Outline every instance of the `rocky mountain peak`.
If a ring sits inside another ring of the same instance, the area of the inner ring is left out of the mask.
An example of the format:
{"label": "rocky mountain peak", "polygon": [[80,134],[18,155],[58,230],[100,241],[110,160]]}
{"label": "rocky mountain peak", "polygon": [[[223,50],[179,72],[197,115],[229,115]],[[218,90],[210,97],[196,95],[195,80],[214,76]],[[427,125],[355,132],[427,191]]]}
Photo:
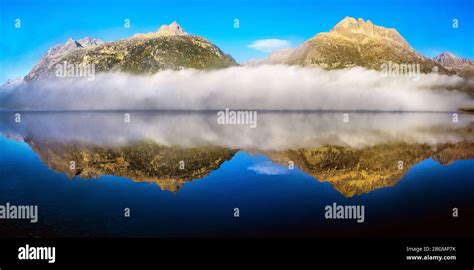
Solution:
{"label": "rocky mountain peak", "polygon": [[462,61],[460,60],[462,59],[449,52],[444,52],[434,57],[433,60],[443,65],[447,65]]}
{"label": "rocky mountain peak", "polygon": [[452,68],[458,68],[469,67],[471,70],[474,66],[474,61],[468,59],[462,58],[459,57],[451,53],[446,51],[438,55],[433,58],[433,61],[438,63],[445,67]]}
{"label": "rocky mountain peak", "polygon": [[23,77],[18,77],[14,79],[8,79],[1,87],[0,85],[0,90],[4,89],[13,88],[17,87],[18,86],[23,83]]}
{"label": "rocky mountain peak", "polygon": [[372,34],[374,25],[369,21],[365,22],[362,18],[356,19],[352,17],[345,17],[345,18],[335,25],[331,31],[334,32],[339,32],[344,33],[348,31],[351,32],[364,32]]}
{"label": "rocky mountain peak", "polygon": [[174,20],[171,24],[167,25],[166,24],[161,26],[156,32],[143,33],[139,33],[135,34],[132,38],[154,38],[166,36],[186,36],[188,35],[180,25],[175,21]]}
{"label": "rocky mountain peak", "polygon": [[93,46],[97,46],[106,43],[102,40],[101,39],[97,39],[89,37],[86,37],[77,41],[81,46],[85,48]]}
{"label": "rocky mountain peak", "polygon": [[446,51],[442,53],[435,57],[436,58],[451,58],[456,59],[460,57],[458,57],[453,54],[449,52]]}
{"label": "rocky mountain peak", "polygon": [[361,18],[356,19],[351,17],[346,17],[333,27],[333,29],[328,32],[331,34],[340,35],[353,40],[360,42],[369,39],[380,39],[392,42],[396,42],[405,47],[410,47],[406,41],[398,32],[398,31],[392,28],[387,28],[380,26],[375,25],[369,20],[365,21]]}
{"label": "rocky mountain peak", "polygon": [[174,20],[171,24],[167,25],[163,25],[158,29],[157,34],[162,35],[188,35],[179,24],[175,21]]}
{"label": "rocky mountain peak", "polygon": [[59,54],[68,53],[73,50],[78,49],[87,48],[100,45],[105,43],[103,40],[91,38],[92,37],[85,37],[85,38],[78,40],[72,39],[74,38],[69,38],[64,44],[60,44],[55,46],[48,50],[47,56],[51,57],[52,56]]}
{"label": "rocky mountain peak", "polygon": [[62,46],[62,48],[72,49],[77,48],[82,48],[83,46],[77,41],[71,38],[69,38]]}
{"label": "rocky mountain peak", "polygon": [[49,49],[47,52],[33,68],[25,77],[25,81],[29,81],[37,77],[41,77],[47,73],[46,70],[50,68],[53,63],[57,63],[58,60],[74,51],[88,49],[105,43],[103,40],[91,38],[92,37],[86,37],[82,39],[77,40],[70,38],[63,44],[59,44]]}

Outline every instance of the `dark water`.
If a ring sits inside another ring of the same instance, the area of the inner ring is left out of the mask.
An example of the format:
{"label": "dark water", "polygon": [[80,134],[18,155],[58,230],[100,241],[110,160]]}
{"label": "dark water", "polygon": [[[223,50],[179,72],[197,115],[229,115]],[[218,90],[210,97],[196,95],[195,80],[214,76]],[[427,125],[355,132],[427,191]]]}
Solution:
{"label": "dark water", "polygon": [[[128,236],[135,237],[154,236],[158,237],[191,236],[392,236],[404,235],[429,236],[472,236],[471,228],[474,224],[474,158],[467,154],[472,150],[471,144],[464,144],[462,148],[451,148],[459,143],[472,143],[471,115],[462,115],[459,123],[450,123],[451,114],[351,114],[351,124],[341,124],[338,113],[275,113],[261,114],[258,128],[238,127],[220,127],[214,123],[214,113],[132,113],[131,123],[122,124],[123,112],[107,113],[23,113],[21,123],[13,122],[13,113],[1,114],[0,157],[0,204],[34,204],[39,206],[39,222],[0,220],[2,236],[30,235],[37,236]],[[90,177],[68,176],[56,166],[52,158],[70,150],[66,148],[56,149],[57,145],[95,144],[108,149],[130,144],[145,139],[161,145],[179,145],[185,147],[212,145],[235,150],[235,154],[201,177],[189,179],[177,190],[170,191],[154,182],[109,174]],[[376,184],[356,194],[351,194],[335,187],[333,182],[315,178],[317,171],[296,163],[295,169],[289,169],[285,162],[278,161],[267,153],[299,149],[318,149],[329,144],[353,149],[382,145],[382,152],[394,141],[413,142],[417,147],[449,143],[447,154],[426,156],[410,165],[399,178],[384,186]],[[359,224],[354,220],[329,220],[324,218],[324,206],[334,204],[365,205],[365,222]],[[453,207],[459,208],[459,218],[452,217]],[[131,218],[124,217],[124,208],[130,208]],[[42,141],[52,142],[46,149],[39,146]],[[234,208],[239,208],[241,217],[234,217]],[[442,158],[450,158],[445,164]]]}

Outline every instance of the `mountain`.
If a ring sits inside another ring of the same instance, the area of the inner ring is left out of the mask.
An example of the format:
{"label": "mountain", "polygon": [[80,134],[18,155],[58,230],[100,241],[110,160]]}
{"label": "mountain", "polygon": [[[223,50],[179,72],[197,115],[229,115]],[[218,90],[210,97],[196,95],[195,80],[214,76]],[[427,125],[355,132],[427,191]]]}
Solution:
{"label": "mountain", "polygon": [[447,52],[444,52],[433,58],[434,62],[438,63],[447,69],[463,77],[474,77],[474,61],[469,59],[459,57],[451,53]]}
{"label": "mountain", "polygon": [[[279,151],[269,151],[261,152],[277,163],[288,165],[288,160],[293,161],[295,165],[303,171],[313,176],[320,181],[326,181],[347,198],[363,194],[379,188],[395,186],[412,167],[423,160],[431,158],[443,165],[448,165],[457,160],[470,159],[474,157],[474,144],[470,142],[460,142],[453,144],[449,143],[433,145],[412,143],[399,143],[381,144],[360,148],[327,145],[315,148],[307,148]],[[472,133],[472,126],[466,130]],[[401,160],[403,164],[399,168]]]}
{"label": "mountain", "polygon": [[[66,174],[70,178],[77,176],[86,179],[96,178],[105,175],[113,175],[129,178],[136,182],[148,182],[157,184],[164,190],[175,192],[179,191],[183,185],[196,179],[204,177],[221,166],[226,161],[231,160],[238,150],[215,146],[183,147],[162,145],[149,141],[143,141],[121,146],[107,146],[74,142],[61,142],[37,138],[27,137],[24,140],[50,169]],[[443,165],[448,165],[457,160],[470,159],[474,157],[474,143],[465,141],[456,143],[443,143],[434,145],[396,142],[358,148],[343,146],[327,145],[318,147],[281,150],[263,150],[255,149],[243,150],[253,154],[263,154],[276,163],[287,165],[290,159],[295,165],[304,172],[315,177],[319,181],[326,181],[347,198],[363,194],[377,189],[396,185],[411,168],[423,160],[431,158]],[[474,127],[470,126],[464,131],[472,133]],[[69,161],[75,161],[75,168],[71,169]],[[401,160],[404,165],[399,168]],[[179,168],[182,161],[183,169]]]}
{"label": "mountain", "polygon": [[284,49],[279,49],[274,51],[270,54],[268,58],[264,59],[252,59],[244,63],[246,65],[250,66],[254,66],[264,64],[280,64],[285,63],[285,62],[288,58],[294,51],[294,49],[290,48],[282,48]]}
{"label": "mountain", "polygon": [[433,61],[437,62],[445,67],[452,68],[460,68],[468,66],[474,66],[474,61],[469,59],[463,58],[458,57],[451,53],[447,52],[444,52],[433,58]]}
{"label": "mountain", "polygon": [[4,84],[0,86],[0,90],[4,89],[8,89],[15,88],[22,84],[24,81],[23,82],[23,77],[17,77],[19,78],[11,79],[7,80]]}
{"label": "mountain", "polygon": [[71,64],[82,67],[94,65],[95,73],[113,71],[119,71],[137,74],[151,74],[166,69],[178,70],[183,68],[206,69],[220,68],[237,65],[232,57],[224,53],[216,46],[204,38],[186,33],[178,23],[174,22],[169,25],[163,25],[155,32],[135,35],[129,38],[108,43],[98,39],[87,38],[79,40],[70,39],[65,43],[51,48],[25,78],[27,82],[42,78],[53,77],[56,65]]}
{"label": "mountain", "polygon": [[[86,179],[96,178],[105,175],[113,175],[127,177],[136,182],[148,182],[158,184],[161,189],[176,192],[186,183],[205,176],[220,167],[222,163],[232,158],[237,150],[228,149],[215,146],[208,146],[189,148],[174,146],[165,146],[147,141],[141,141],[130,145],[118,146],[87,145],[82,143],[74,142],[65,143],[52,140],[36,139],[29,137],[24,139],[49,168],[65,174],[70,178],[77,176]],[[75,167],[71,169],[69,161],[75,161]]]}
{"label": "mountain", "polygon": [[77,50],[81,50],[90,49],[97,46],[104,44],[105,42],[99,39],[95,39],[88,37],[79,40],[75,40],[71,38],[66,41],[66,43],[57,45],[49,49],[47,52],[40,60],[25,77],[24,80],[28,82],[38,78],[41,78],[51,76],[54,71],[54,65],[63,61],[63,59],[73,52]]}
{"label": "mountain", "polygon": [[[149,141],[142,141],[127,145],[115,146],[86,145],[78,142],[60,142],[52,140],[33,139],[29,137],[24,140],[49,168],[58,172],[66,174],[70,178],[77,176],[86,179],[96,178],[105,175],[113,175],[129,178],[136,182],[148,182],[157,184],[164,190],[175,192],[179,191],[183,185],[196,179],[204,177],[221,166],[226,161],[230,160],[238,150],[215,146],[206,146],[187,148],[176,146],[165,146]],[[312,148],[266,151],[256,149],[250,154],[262,154],[267,156],[274,162],[287,165],[289,160],[293,161],[295,165],[304,172],[315,177],[319,181],[325,181],[329,183],[339,192],[346,197],[351,197],[369,192],[379,188],[395,186],[412,167],[423,160],[430,158],[446,166],[457,160],[470,159],[474,157],[474,144],[470,142],[460,142],[455,144],[447,143],[434,145],[411,143],[397,143],[381,144],[359,148],[330,145]],[[75,168],[71,169],[69,161],[75,161]],[[183,168],[179,170],[180,162],[184,162]],[[404,165],[399,168],[401,160]],[[472,133],[472,126],[468,129]]]}
{"label": "mountain", "polygon": [[290,52],[286,51],[278,51],[262,62],[267,63],[279,63],[292,65],[311,66],[316,66],[331,69],[343,68],[357,66],[365,67],[371,69],[380,70],[383,64],[390,62],[405,64],[414,64],[419,63],[421,72],[430,73],[435,67],[442,72],[447,72],[442,66],[416,52],[402,36],[395,29],[382,27],[375,25],[369,20],[358,19],[347,17],[334,26],[332,30],[318,34]]}
{"label": "mountain", "polygon": [[152,32],[145,34],[139,33],[141,34],[135,34],[133,37],[149,38],[163,36],[186,36],[188,35],[177,22],[173,21],[170,25],[162,25],[156,32]]}

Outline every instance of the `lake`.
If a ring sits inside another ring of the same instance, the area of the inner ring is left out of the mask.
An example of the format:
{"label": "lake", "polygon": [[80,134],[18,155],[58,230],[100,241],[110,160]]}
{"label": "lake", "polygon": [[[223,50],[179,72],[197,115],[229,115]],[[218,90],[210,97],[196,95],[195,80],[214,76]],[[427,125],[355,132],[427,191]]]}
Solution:
{"label": "lake", "polygon": [[[319,236],[355,237],[376,236],[473,236],[474,210],[474,114],[403,112],[357,112],[259,111],[256,129],[243,125],[219,125],[214,111],[132,111],[18,112],[2,111],[0,117],[0,204],[39,205],[39,222],[33,224],[26,220],[0,220],[1,237],[33,236],[38,237],[68,236],[125,237],[261,237],[284,236],[298,237]],[[325,208],[335,203],[341,205],[364,205],[365,211],[364,223],[352,219],[327,219]]]}

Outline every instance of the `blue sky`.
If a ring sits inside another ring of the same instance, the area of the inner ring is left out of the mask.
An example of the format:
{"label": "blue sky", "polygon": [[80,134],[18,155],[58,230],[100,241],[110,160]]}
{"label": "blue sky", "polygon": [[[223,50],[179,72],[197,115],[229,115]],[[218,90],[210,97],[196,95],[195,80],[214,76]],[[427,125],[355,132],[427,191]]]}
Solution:
{"label": "blue sky", "polygon": [[[77,39],[89,36],[110,41],[128,37],[136,33],[155,31],[161,24],[168,24],[175,20],[189,33],[205,37],[240,62],[253,58],[264,58],[270,50],[255,46],[248,46],[260,40],[273,39],[281,41],[262,44],[296,47],[302,42],[318,33],[330,30],[335,24],[346,16],[367,19],[378,25],[396,28],[416,50],[429,57],[445,51],[449,51],[459,56],[474,59],[474,1],[468,0],[396,1],[363,1],[311,1],[283,0],[277,1],[213,0],[185,1],[181,0],[151,1],[136,0],[132,1],[54,0],[0,0],[0,84],[7,79],[25,75],[47,50],[51,46],[64,42],[70,37]],[[452,19],[458,19],[459,23],[458,29],[452,27]],[[131,28],[123,27],[125,18],[131,21]],[[21,28],[15,28],[15,22],[17,18],[21,19]],[[239,28],[234,28],[234,19],[239,19]]]}

